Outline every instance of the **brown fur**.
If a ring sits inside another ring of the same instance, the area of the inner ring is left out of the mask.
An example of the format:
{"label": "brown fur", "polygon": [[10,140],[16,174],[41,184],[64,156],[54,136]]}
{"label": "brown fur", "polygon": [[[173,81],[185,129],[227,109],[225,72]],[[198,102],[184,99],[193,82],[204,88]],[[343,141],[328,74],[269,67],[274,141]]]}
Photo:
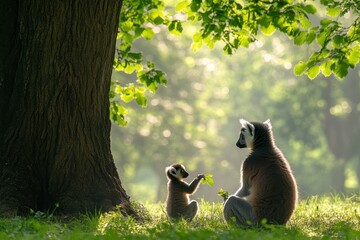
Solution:
{"label": "brown fur", "polygon": [[189,175],[185,170],[184,166],[180,164],[174,164],[169,167],[174,167],[178,171],[183,171],[180,178],[174,176],[170,173],[168,167],[166,173],[168,179],[167,190],[166,211],[168,216],[172,218],[177,219],[183,218],[189,220],[190,220],[195,216],[197,212],[198,206],[196,201],[191,201],[190,203],[189,195],[194,193],[197,189],[199,185],[200,181],[204,176],[203,175],[199,175],[189,184],[181,179],[185,178]]}
{"label": "brown fur", "polygon": [[297,188],[296,183],[289,165],[282,153],[276,146],[273,138],[271,129],[266,124],[255,122],[251,122],[255,127],[255,137],[251,152],[242,165],[242,186],[236,195],[243,198],[253,207],[255,222],[259,222],[265,218],[269,223],[280,224],[286,224],[292,215],[297,201]]}

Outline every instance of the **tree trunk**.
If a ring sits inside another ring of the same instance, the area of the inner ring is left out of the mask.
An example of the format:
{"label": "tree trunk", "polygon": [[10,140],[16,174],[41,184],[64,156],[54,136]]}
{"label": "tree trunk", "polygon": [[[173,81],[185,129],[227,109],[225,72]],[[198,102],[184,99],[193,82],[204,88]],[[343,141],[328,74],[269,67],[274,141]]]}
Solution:
{"label": "tree trunk", "polygon": [[57,208],[56,212],[63,214],[75,214],[88,212],[113,210],[116,205],[121,205],[122,214],[134,214],[129,202],[129,198],[122,187],[110,150],[109,102],[108,98],[121,0],[102,0],[90,2],[86,0],[70,1],[53,1],[29,0],[19,1],[2,1],[0,20],[0,35],[2,39],[0,55],[0,216],[19,214],[26,214],[31,209],[35,211],[45,211]]}
{"label": "tree trunk", "polygon": [[344,161],[341,159],[337,159],[337,161],[334,167],[332,168],[331,173],[331,183],[330,181],[332,191],[333,191],[336,193],[344,193],[345,191],[345,182],[346,178],[345,173],[345,161]]}

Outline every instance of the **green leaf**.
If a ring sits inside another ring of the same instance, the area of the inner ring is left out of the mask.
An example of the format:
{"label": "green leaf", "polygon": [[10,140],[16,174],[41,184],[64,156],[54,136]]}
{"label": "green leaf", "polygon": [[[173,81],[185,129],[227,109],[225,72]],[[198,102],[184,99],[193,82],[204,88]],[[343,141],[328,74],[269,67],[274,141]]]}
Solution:
{"label": "green leaf", "polygon": [[132,101],[134,98],[133,92],[131,92],[128,88],[125,92],[124,90],[123,93],[121,95],[121,99],[125,102],[127,103]]}
{"label": "green leaf", "polygon": [[327,40],[327,34],[324,32],[322,32],[316,37],[316,41],[321,47],[325,47]]}
{"label": "green leaf", "polygon": [[142,107],[146,107],[147,103],[147,100],[144,94],[145,93],[137,92],[135,95],[136,101],[138,105]]}
{"label": "green leaf", "polygon": [[339,7],[335,7],[337,8],[327,8],[326,11],[327,15],[331,17],[337,17],[340,13],[341,12],[341,8]]}
{"label": "green leaf", "polygon": [[191,44],[191,48],[193,51],[194,52],[195,52],[201,48],[202,46],[202,42],[200,41],[198,42],[194,42]]}
{"label": "green leaf", "polygon": [[201,4],[201,0],[192,0],[190,7],[191,5],[191,11],[193,12],[197,12],[200,8]]}
{"label": "green leaf", "polygon": [[358,45],[356,46],[352,49],[348,51],[347,59],[348,59],[349,64],[353,65],[354,66],[358,64],[360,59],[360,46]]}
{"label": "green leaf", "polygon": [[313,14],[315,14],[317,11],[316,7],[313,5],[309,4],[304,6],[304,10],[308,13]]}
{"label": "green leaf", "polygon": [[198,32],[193,35],[193,40],[194,42],[198,42],[202,41],[202,37],[201,33]]}
{"label": "green leaf", "polygon": [[135,36],[137,39],[140,35],[141,37],[142,32],[143,34],[144,28],[142,27],[136,27],[134,31],[135,32]]}
{"label": "green leaf", "polygon": [[307,39],[307,33],[305,32],[301,32],[295,36],[294,40],[294,44],[297,45],[302,45]]}
{"label": "green leaf", "polygon": [[271,24],[267,25],[269,26],[261,26],[261,30],[264,35],[269,36],[273,34],[276,30],[276,28]]}
{"label": "green leaf", "polygon": [[305,16],[301,15],[299,17],[299,21],[301,25],[304,29],[308,29],[311,25],[311,21],[306,18]]}
{"label": "green leaf", "polygon": [[308,77],[312,80],[316,78],[320,72],[320,67],[317,65],[315,65],[310,68],[309,69],[307,72]]}
{"label": "green leaf", "polygon": [[182,11],[183,9],[187,8],[188,4],[189,6],[189,1],[185,0],[186,1],[183,1],[177,4],[175,8],[176,12]]}
{"label": "green leaf", "polygon": [[138,53],[130,52],[129,54],[128,52],[128,57],[134,60],[137,60],[138,61],[142,59],[142,53]]}
{"label": "green leaf", "polygon": [[128,74],[132,74],[136,69],[134,65],[132,64],[127,64],[123,71]]}
{"label": "green leaf", "polygon": [[311,44],[314,40],[316,36],[316,35],[315,31],[310,31],[307,35],[306,39],[306,43],[309,44]]}
{"label": "green leaf", "polygon": [[340,47],[345,40],[345,39],[344,37],[340,35],[337,35],[333,37],[333,45],[335,48]]}
{"label": "green leaf", "polygon": [[295,65],[294,70],[295,75],[299,76],[302,75],[307,67],[307,63],[302,61],[299,62],[299,63]]}
{"label": "green leaf", "polygon": [[330,60],[326,62],[323,62],[320,67],[321,69],[322,74],[326,77],[329,77],[332,73],[332,68],[334,61]]}
{"label": "green leaf", "polygon": [[125,117],[128,113],[128,110],[124,107],[114,102],[111,102],[110,107],[110,119],[118,124],[118,125],[123,127],[127,125],[127,120],[126,122]]}
{"label": "green leaf", "polygon": [[332,22],[333,24],[333,21],[327,18],[326,18],[322,20],[321,19],[320,24],[324,27],[325,27],[331,24]]}
{"label": "green leaf", "polygon": [[336,77],[341,78],[345,77],[348,73],[348,70],[349,64],[344,61],[338,61],[340,62],[335,62],[335,66],[334,73]]}
{"label": "green leaf", "polygon": [[147,85],[148,88],[151,92],[155,93],[158,88],[154,82],[150,83],[152,84]]}
{"label": "green leaf", "polygon": [[155,25],[159,25],[163,23],[164,21],[162,17],[158,16],[159,17],[156,17],[153,21]]}
{"label": "green leaf", "polygon": [[202,179],[202,184],[207,184],[211,186],[215,185],[214,184],[213,175],[211,174],[205,174],[205,178]]}
{"label": "green leaf", "polygon": [[223,51],[230,55],[232,54],[232,47],[228,44],[226,44],[223,49]]}
{"label": "green leaf", "polygon": [[149,40],[153,38],[154,34],[153,30],[151,29],[153,28],[148,27],[147,28],[146,27],[142,33],[142,35],[145,39]]}
{"label": "green leaf", "polygon": [[132,30],[133,26],[133,22],[129,21],[124,21],[126,22],[120,23],[120,24],[122,31],[128,31]]}
{"label": "green leaf", "polygon": [[155,66],[155,64],[151,61],[147,61],[147,67],[151,69],[153,69]]}
{"label": "green leaf", "polygon": [[224,198],[224,200],[228,198],[229,197],[229,193],[221,188],[218,193],[217,195]]}
{"label": "green leaf", "polygon": [[124,89],[120,86],[116,86],[114,90],[114,91],[116,94],[120,94],[123,90]]}
{"label": "green leaf", "polygon": [[181,22],[179,20],[175,20],[173,21],[169,24],[168,28],[170,32],[171,33],[175,35],[180,35],[183,29]]}

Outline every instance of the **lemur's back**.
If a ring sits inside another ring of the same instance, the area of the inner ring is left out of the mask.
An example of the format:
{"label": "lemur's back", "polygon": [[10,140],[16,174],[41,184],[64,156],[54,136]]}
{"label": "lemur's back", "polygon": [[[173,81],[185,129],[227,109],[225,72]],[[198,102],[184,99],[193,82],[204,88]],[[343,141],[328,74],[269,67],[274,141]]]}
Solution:
{"label": "lemur's back", "polygon": [[290,218],[295,208],[297,196],[297,186],[287,161],[279,149],[275,148],[254,150],[244,162],[242,171],[256,173],[252,178],[252,185],[249,196],[247,198],[250,204],[254,207],[255,217],[259,220],[266,218],[270,222],[281,224],[285,224]]}
{"label": "lemur's back", "polygon": [[168,188],[167,203],[166,208],[167,212],[170,217],[175,217],[180,214],[184,212],[189,204],[189,198],[188,194],[184,192],[183,187],[186,183],[178,181],[171,181],[171,179],[168,183]]}

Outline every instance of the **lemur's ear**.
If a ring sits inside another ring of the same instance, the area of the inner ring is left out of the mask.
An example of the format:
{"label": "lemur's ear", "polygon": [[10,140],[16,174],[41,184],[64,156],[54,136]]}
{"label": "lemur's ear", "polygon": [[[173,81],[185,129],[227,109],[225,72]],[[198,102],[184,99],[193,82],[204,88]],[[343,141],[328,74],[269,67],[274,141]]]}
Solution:
{"label": "lemur's ear", "polygon": [[168,172],[173,175],[176,175],[176,169],[174,167],[170,166],[166,168],[166,172]]}
{"label": "lemur's ear", "polygon": [[267,119],[264,123],[268,128],[270,131],[272,128],[272,126],[270,120],[271,119]]}
{"label": "lemur's ear", "polygon": [[250,135],[253,136],[254,136],[255,126],[246,120],[241,118],[239,121],[242,127],[243,127],[249,130]]}

